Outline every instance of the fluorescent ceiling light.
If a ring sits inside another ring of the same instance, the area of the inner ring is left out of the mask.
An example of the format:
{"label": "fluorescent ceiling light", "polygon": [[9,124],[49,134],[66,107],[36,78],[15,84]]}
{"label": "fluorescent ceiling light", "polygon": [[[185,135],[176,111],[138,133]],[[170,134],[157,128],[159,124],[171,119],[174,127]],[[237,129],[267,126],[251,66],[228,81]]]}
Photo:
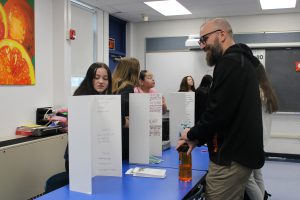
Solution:
{"label": "fluorescent ceiling light", "polygon": [[295,8],[296,6],[296,1],[298,0],[260,0],[261,7],[263,10],[270,9],[278,9],[291,8]]}
{"label": "fluorescent ceiling light", "polygon": [[184,15],[193,14],[178,2],[175,0],[167,0],[165,1],[159,1],[143,2],[147,5],[159,12],[165,16],[180,15]]}
{"label": "fluorescent ceiling light", "polygon": [[86,3],[80,2],[82,1],[75,0],[71,0],[71,3],[73,3],[79,6],[92,11],[95,11],[95,8]]}

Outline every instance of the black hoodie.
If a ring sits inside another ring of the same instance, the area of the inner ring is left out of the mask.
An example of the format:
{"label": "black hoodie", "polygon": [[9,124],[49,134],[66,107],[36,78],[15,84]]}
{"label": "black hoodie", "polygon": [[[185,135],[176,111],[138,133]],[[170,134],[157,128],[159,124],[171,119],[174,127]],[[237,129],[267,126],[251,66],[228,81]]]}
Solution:
{"label": "black hoodie", "polygon": [[210,91],[207,107],[200,119],[194,127],[192,127],[188,133],[188,137],[191,141],[197,139],[200,144],[208,143],[210,158],[214,163],[221,165],[229,165],[234,161],[249,168],[258,169],[264,165],[263,134],[261,105],[259,88],[259,84],[257,79],[256,70],[258,59],[254,57],[249,47],[243,44],[235,44],[227,49],[216,64],[213,75],[213,84]]}

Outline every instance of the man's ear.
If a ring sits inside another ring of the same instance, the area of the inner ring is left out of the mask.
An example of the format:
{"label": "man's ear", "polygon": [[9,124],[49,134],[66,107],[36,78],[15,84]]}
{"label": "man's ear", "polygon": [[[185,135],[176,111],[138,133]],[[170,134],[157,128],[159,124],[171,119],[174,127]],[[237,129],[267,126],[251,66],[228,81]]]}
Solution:
{"label": "man's ear", "polygon": [[224,31],[220,31],[219,33],[219,37],[221,42],[224,43],[224,42],[228,36],[226,32]]}

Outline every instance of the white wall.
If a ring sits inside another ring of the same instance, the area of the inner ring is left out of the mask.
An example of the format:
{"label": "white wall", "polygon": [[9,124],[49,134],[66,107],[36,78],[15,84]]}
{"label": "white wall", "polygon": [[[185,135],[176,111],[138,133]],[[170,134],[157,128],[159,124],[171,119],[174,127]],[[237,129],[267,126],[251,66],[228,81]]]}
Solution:
{"label": "white wall", "polygon": [[[35,62],[36,84],[32,86],[10,86],[0,85],[0,97],[1,101],[0,106],[1,113],[0,118],[0,137],[5,136],[11,136],[15,134],[16,127],[27,123],[35,123],[35,117],[36,108],[48,106],[57,106],[62,107],[67,106],[67,99],[71,94],[71,45],[70,41],[66,40],[67,36],[67,32],[71,26],[71,5],[70,0],[39,0],[35,2]],[[108,41],[108,35],[109,31],[108,26],[108,13],[102,11],[97,14],[97,28],[98,32],[97,37],[97,51],[96,60],[108,63]]]}
{"label": "white wall", "polygon": [[[52,28],[53,36],[53,66],[52,66],[54,74],[52,78],[53,82],[54,88],[52,96],[53,100],[53,104],[50,106],[62,106],[65,108],[68,96],[71,95],[71,83],[70,79],[71,75],[71,40],[66,40],[68,31],[71,27],[71,4],[69,0],[52,0],[53,4],[53,30]],[[35,26],[38,29],[43,27]],[[40,12],[37,9],[36,12]],[[45,56],[44,54],[40,56]]]}
{"label": "white wall", "polygon": [[[168,21],[152,22],[132,23],[128,25],[127,29],[130,36],[127,37],[128,41],[130,47],[127,48],[127,52],[128,56],[132,56],[139,59],[143,68],[147,63],[145,51],[145,39],[153,37],[187,36],[191,34],[199,34],[200,26],[206,19],[193,19],[191,20],[180,20]],[[295,13],[293,14],[265,15],[257,16],[247,16],[229,17],[226,19],[231,23],[234,33],[252,33],[272,31],[277,32],[300,31],[300,22],[299,24],[300,13]],[[270,152],[300,154],[300,116],[280,115],[275,115],[273,120],[272,129],[272,137],[269,141],[268,146],[266,146],[266,151]],[[159,84],[167,85],[168,79],[166,77],[165,82]],[[168,65],[174,65],[177,63],[173,63],[171,59]]]}
{"label": "white wall", "polygon": [[23,123],[35,122],[35,111],[37,107],[52,105],[53,99],[52,100],[53,92],[53,36],[52,32],[53,28],[52,23],[53,25],[52,0],[40,0],[35,2],[35,63],[36,85],[28,86],[10,86],[0,85],[0,97],[1,101],[0,106],[1,113],[0,118],[0,136],[7,135],[13,135],[15,132],[15,128]]}
{"label": "white wall", "polygon": [[146,60],[147,64],[146,68],[151,71],[154,75],[156,85],[155,87],[158,91],[167,95],[167,93],[176,92],[179,90],[181,81],[183,77],[190,75],[192,76],[194,80],[195,85],[196,89],[200,83],[202,79],[203,75],[208,74],[212,75],[213,67],[206,66],[205,59],[205,53],[202,51],[188,51],[184,52],[164,52],[146,53]]}
{"label": "white wall", "polygon": [[[71,77],[80,77],[84,78],[86,74],[87,70],[92,63],[97,62],[103,62],[107,64],[109,63],[108,51],[108,47],[109,17],[108,13],[103,11],[99,9],[89,10],[85,8],[74,3],[71,6],[71,27],[76,30],[76,39],[70,42],[71,46]],[[72,95],[77,88],[79,84],[78,81],[78,85],[72,85],[71,93]]]}
{"label": "white wall", "polygon": [[96,26],[97,32],[97,39],[96,60],[98,62],[103,62],[109,65],[109,50],[108,46],[109,36],[109,14],[108,12],[97,9],[97,28]]}
{"label": "white wall", "polygon": [[71,42],[71,76],[79,76],[84,77],[88,68],[94,60],[94,54],[93,56],[94,48],[94,25],[93,20],[94,22],[94,13],[86,9],[77,6],[72,4],[71,9],[72,16],[71,19],[72,28],[76,30],[76,39]]}

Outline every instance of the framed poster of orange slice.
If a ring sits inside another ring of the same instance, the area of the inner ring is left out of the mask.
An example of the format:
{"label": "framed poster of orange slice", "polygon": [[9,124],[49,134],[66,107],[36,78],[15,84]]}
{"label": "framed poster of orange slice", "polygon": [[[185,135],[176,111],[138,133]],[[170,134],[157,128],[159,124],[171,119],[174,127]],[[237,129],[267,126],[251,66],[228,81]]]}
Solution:
{"label": "framed poster of orange slice", "polygon": [[35,52],[34,17],[34,0],[0,0],[0,85],[35,85]]}

